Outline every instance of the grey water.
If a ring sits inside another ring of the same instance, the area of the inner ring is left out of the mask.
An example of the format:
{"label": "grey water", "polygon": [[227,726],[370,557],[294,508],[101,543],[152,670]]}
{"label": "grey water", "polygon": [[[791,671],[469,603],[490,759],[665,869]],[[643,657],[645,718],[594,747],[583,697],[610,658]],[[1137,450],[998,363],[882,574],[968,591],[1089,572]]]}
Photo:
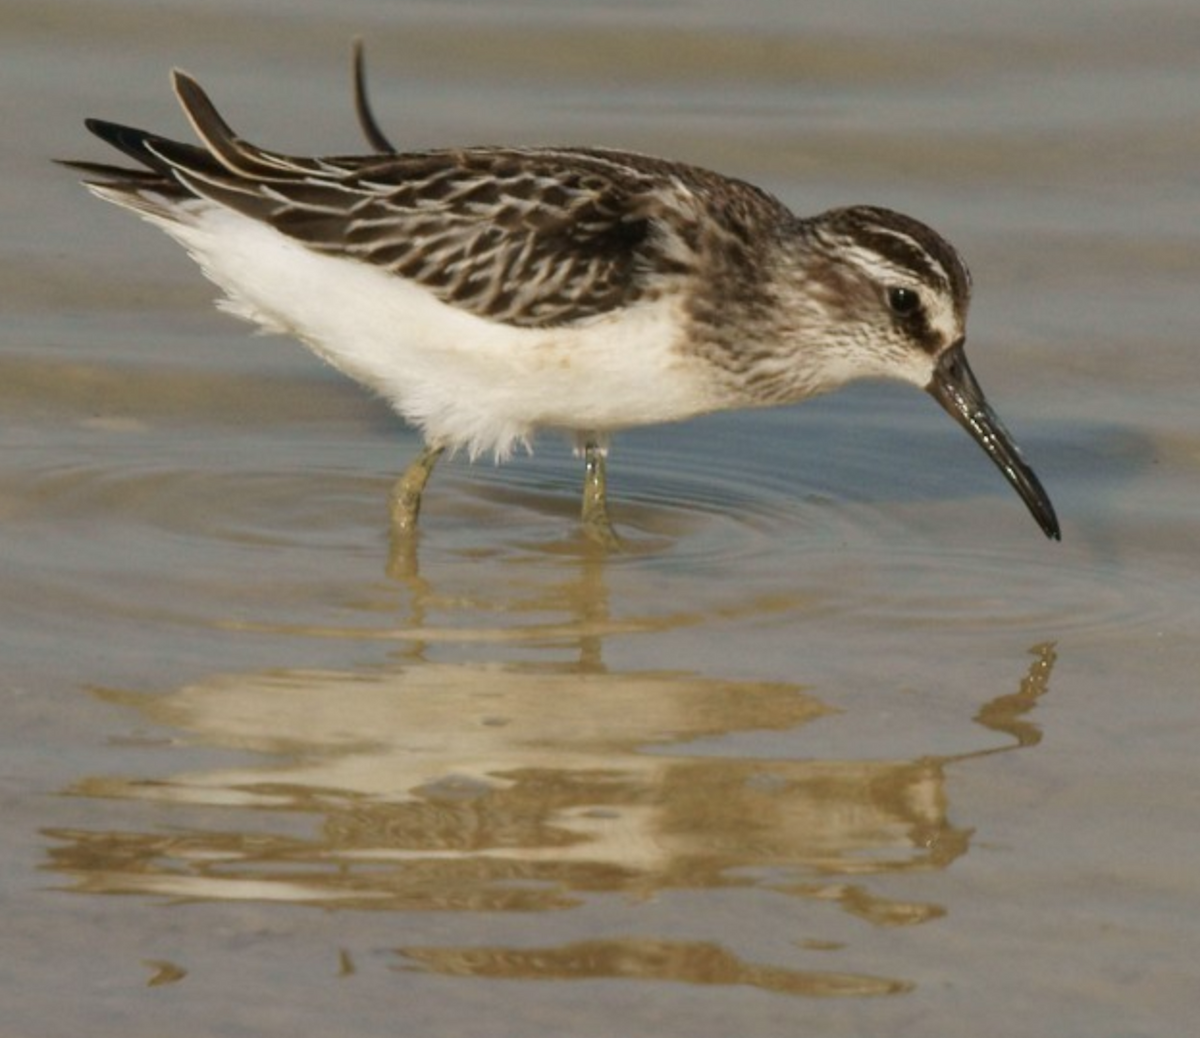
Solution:
{"label": "grey water", "polygon": [[[1188,4],[785,3],[345,3],[17,2],[0,8],[0,79],[7,128],[0,154],[0,740],[0,989],[8,1033],[34,1036],[202,1034],[653,1035],[1164,1035],[1185,1033],[1196,1009],[1200,625],[1200,369],[1198,365],[1200,14]],[[90,114],[186,136],[166,78],[173,65],[195,73],[242,135],[282,151],[344,153],[360,147],[349,98],[349,39],[365,36],[378,116],[400,145],[579,143],[632,148],[709,166],[770,188],[798,212],[872,201],[924,218],[961,248],[976,279],[968,347],[976,373],[1056,502],[1065,538],[1049,543],[977,447],[920,392],[876,383],[784,410],[726,415],[619,436],[611,460],[612,511],[631,548],[603,558],[577,537],[580,462],[552,438],[502,468],[454,460],[430,484],[418,559],[389,557],[386,491],[419,442],[388,410],[286,339],[258,337],[211,307],[213,290],[167,238],[90,198],[51,157],[108,158],[81,126]]]}

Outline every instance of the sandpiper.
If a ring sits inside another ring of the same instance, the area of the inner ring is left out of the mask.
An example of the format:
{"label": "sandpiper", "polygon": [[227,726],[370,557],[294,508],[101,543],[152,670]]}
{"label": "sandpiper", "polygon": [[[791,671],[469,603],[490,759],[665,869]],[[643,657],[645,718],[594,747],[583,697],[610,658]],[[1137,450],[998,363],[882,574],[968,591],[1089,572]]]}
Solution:
{"label": "sandpiper", "polygon": [[770,194],[750,184],[686,164],[621,151],[582,147],[477,147],[399,153],[378,126],[366,98],[361,48],[354,53],[355,108],[372,154],[301,159],[259,148],[237,137],[193,77],[175,70],[174,91],[203,146],[182,143],[127,126],[89,118],[89,130],[141,164],[137,169],[73,160],[91,191],[155,224],[182,244],[225,294],[219,306],[270,331],[290,333],[335,367],[381,394],[424,438],[425,448],[397,482],[391,498],[393,526],[402,536],[414,532],[423,490],[439,455],[448,450],[505,458],[542,428],[567,432],[585,459],[582,523],[590,538],[616,544],[606,505],[605,466],[609,436],[619,430],[722,410],[788,404],[866,377],[894,378],[924,388],[969,432],[1015,488],[1048,538],[1061,535],[1049,497],[983,395],[963,352],[971,278],[956,249],[924,223],[888,209],[862,204],[798,218]]}

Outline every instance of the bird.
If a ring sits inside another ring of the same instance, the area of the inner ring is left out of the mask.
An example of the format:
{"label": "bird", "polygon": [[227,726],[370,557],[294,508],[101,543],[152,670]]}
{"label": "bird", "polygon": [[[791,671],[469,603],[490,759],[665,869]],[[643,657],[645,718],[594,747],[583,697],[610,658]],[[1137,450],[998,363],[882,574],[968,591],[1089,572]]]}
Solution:
{"label": "bird", "polygon": [[542,431],[566,433],[585,462],[581,526],[589,541],[620,547],[608,510],[607,461],[610,437],[623,430],[727,410],[792,404],[868,377],[897,380],[925,390],[970,434],[1013,487],[1048,538],[1062,539],[1050,497],[984,395],[964,352],[972,278],[957,249],[925,223],[880,205],[854,204],[799,217],[771,193],[742,180],[682,162],[608,148],[472,146],[400,152],[380,128],[369,103],[361,41],[355,41],[352,61],[354,105],[369,153],[308,158],[267,150],[238,137],[194,77],[176,68],[171,83],[199,145],[100,119],[85,119],[87,129],[137,163],[136,167],[66,159],[96,196],[136,213],[180,243],[224,294],[217,306],[268,331],[293,335],[325,361],[383,397],[423,438],[423,448],[391,489],[392,533],[415,538],[423,493],[437,460],[446,452],[506,459]]}

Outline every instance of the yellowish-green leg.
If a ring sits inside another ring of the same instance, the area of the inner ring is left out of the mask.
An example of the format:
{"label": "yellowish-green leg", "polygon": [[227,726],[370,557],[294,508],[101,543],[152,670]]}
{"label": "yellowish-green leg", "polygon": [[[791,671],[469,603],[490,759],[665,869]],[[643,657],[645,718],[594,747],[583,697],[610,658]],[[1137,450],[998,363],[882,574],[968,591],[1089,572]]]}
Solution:
{"label": "yellowish-green leg", "polygon": [[390,497],[392,531],[394,536],[409,537],[415,534],[421,504],[422,494],[436,464],[445,448],[426,446],[393,486]]}
{"label": "yellowish-green leg", "polygon": [[585,466],[585,475],[581,516],[584,534],[588,539],[605,548],[614,549],[620,548],[620,541],[615,532],[608,514],[606,495],[606,457],[597,444],[589,441],[584,446]]}

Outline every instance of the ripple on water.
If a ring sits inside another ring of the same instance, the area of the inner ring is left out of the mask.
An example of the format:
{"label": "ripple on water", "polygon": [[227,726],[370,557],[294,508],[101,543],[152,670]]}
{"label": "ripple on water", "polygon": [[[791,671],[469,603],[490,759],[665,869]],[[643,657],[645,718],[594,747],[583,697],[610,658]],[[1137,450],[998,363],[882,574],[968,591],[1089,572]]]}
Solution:
{"label": "ripple on water", "polygon": [[[621,558],[661,557],[674,563],[721,567],[751,558],[775,554],[782,540],[799,535],[809,545],[840,545],[862,536],[883,538],[891,522],[884,512],[837,500],[781,473],[776,466],[744,464],[740,458],[694,451],[623,448],[609,469],[610,512],[628,551]],[[582,464],[541,453],[532,458],[520,458],[498,470],[482,464],[459,470],[455,485],[463,510],[473,512],[482,505],[502,521],[527,513],[528,529],[511,528],[512,536],[523,540],[533,530],[569,540],[575,529],[581,493]],[[437,495],[446,488],[434,484],[429,507],[438,508]],[[553,551],[562,546],[546,542],[544,546]],[[435,522],[428,529],[437,536]]]}
{"label": "ripple on water", "polygon": [[[856,500],[826,491],[783,465],[690,449],[673,451],[656,448],[623,450],[614,466],[610,491],[614,517],[629,546],[628,554],[614,561],[718,576],[731,587],[765,591],[780,587],[795,591],[797,607],[807,615],[848,615],[889,624],[1006,628],[1057,633],[1156,630],[1196,618],[1195,597],[1179,574],[1148,575],[1145,565],[1135,566],[1117,550],[1100,551],[1087,543],[1087,530],[1069,531],[1064,545],[1045,541],[1005,489],[957,500],[900,500],[894,473],[867,478],[862,485],[882,487],[880,497]],[[464,492],[540,509],[550,500],[560,538],[578,507],[578,471],[573,465],[534,462],[519,462],[494,475],[463,481]]]}
{"label": "ripple on water", "polygon": [[62,465],[22,477],[21,484],[6,495],[11,520],[52,518],[59,523],[85,522],[96,534],[128,528],[151,528],[166,534],[231,541],[239,543],[290,544],[346,528],[345,504],[363,498],[364,488],[374,484],[369,477],[343,472],[323,473],[315,494],[312,473],[157,467],[153,465],[115,466]]}
{"label": "ripple on water", "polygon": [[[1117,554],[1089,555],[1080,535],[1059,546],[1043,543],[1033,530],[989,526],[993,500],[942,502],[855,500],[826,492],[782,464],[659,444],[623,450],[611,472],[612,510],[628,549],[606,564],[686,575],[719,584],[725,598],[770,598],[805,616],[846,615],[891,625],[1007,627],[1049,632],[1171,628],[1196,610],[1178,574],[1147,575],[1147,567],[1125,566]],[[164,535],[163,551],[179,538],[248,547],[295,547],[302,551],[382,555],[388,480],[368,467],[247,471],[235,461],[201,468],[170,468],[156,464],[62,465],[23,475],[1,495],[9,520],[35,519],[86,525],[97,538],[139,537],[148,527]],[[421,550],[425,575],[434,576],[439,557],[557,558],[582,551],[576,523],[581,465],[550,452],[503,467],[447,465],[432,485]]]}
{"label": "ripple on water", "polygon": [[1069,633],[1094,633],[1160,629],[1181,622],[1180,602],[1187,599],[1181,588],[1145,577],[1143,573],[1114,560],[1102,561],[1089,557],[1085,551],[1051,547],[1054,557],[1047,559],[1045,550],[1023,551],[1017,543],[1003,550],[989,547],[944,549],[933,546],[901,542],[874,561],[871,589],[858,596],[853,609],[862,617],[920,627],[979,626],[1040,631],[1055,637]]}

